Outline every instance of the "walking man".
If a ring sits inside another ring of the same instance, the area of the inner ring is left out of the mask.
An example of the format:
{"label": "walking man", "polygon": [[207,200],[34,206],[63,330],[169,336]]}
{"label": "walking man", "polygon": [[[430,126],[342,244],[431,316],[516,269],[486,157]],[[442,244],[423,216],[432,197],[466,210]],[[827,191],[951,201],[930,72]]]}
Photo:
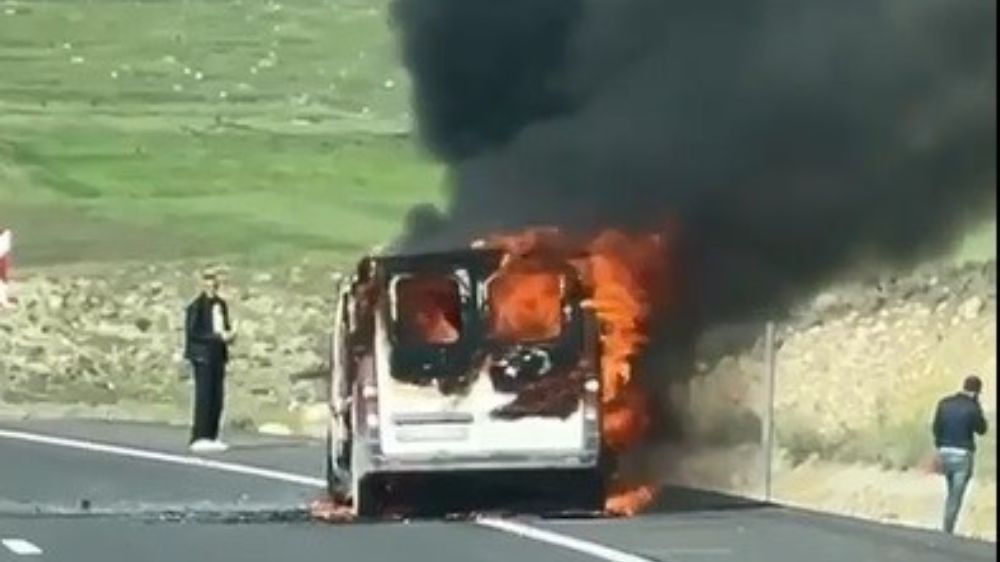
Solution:
{"label": "walking man", "polygon": [[944,513],[943,530],[952,535],[956,524],[965,492],[973,473],[975,448],[975,435],[984,435],[988,427],[978,398],[982,389],[982,382],[979,377],[973,375],[966,378],[960,392],[944,398],[938,403],[933,423],[933,435],[938,456],[940,470],[946,479],[947,493]]}
{"label": "walking man", "polygon": [[193,366],[195,387],[194,394],[193,423],[189,448],[194,452],[221,452],[229,448],[219,438],[220,420],[223,407],[225,370],[228,359],[228,347],[236,335],[230,320],[227,303],[220,297],[221,277],[218,271],[207,270],[202,273],[202,292],[186,307],[185,322],[185,357]]}

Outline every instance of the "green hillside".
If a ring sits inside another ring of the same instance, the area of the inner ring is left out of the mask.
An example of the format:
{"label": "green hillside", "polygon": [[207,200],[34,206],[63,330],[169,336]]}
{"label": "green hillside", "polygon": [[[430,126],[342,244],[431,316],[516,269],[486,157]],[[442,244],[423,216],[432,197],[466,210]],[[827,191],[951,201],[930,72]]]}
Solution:
{"label": "green hillside", "polygon": [[92,0],[0,4],[0,223],[17,229],[19,261],[33,263],[234,253],[286,257],[289,249],[329,251],[347,256],[392,236],[408,206],[440,197],[441,171],[411,140],[406,77],[399,66],[383,0],[295,0],[279,3],[205,0],[131,2]]}
{"label": "green hillside", "polygon": [[[441,202],[442,170],[412,140],[407,78],[399,63],[387,15],[388,0],[288,0],[283,2],[238,0],[8,0],[0,3],[0,224],[16,228],[19,263],[33,264],[125,259],[151,259],[233,254],[269,259],[320,250],[335,259],[347,258],[394,235],[406,208],[419,201]],[[995,224],[975,234],[958,252],[961,260],[995,254]]]}

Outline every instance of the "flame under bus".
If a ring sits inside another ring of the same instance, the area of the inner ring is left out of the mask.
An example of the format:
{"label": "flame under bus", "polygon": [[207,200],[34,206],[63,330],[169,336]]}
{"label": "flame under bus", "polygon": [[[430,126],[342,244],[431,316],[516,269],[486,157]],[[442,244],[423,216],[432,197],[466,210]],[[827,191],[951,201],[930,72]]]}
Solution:
{"label": "flame under bus", "polygon": [[585,295],[573,268],[513,266],[503,252],[482,249],[437,254],[364,258],[354,276],[340,288],[333,339],[330,445],[328,478],[333,495],[352,500],[356,513],[370,516],[402,508],[423,510],[458,499],[469,500],[454,509],[484,509],[508,503],[517,489],[529,504],[533,500],[566,508],[599,509],[604,501],[601,449],[599,352],[594,316],[582,304]]}

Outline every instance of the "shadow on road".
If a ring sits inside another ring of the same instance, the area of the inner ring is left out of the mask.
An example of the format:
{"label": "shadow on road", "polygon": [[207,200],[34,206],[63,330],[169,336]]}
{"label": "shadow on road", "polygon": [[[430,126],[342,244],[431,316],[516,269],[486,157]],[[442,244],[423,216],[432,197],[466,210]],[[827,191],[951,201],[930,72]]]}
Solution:
{"label": "shadow on road", "polygon": [[643,513],[654,514],[688,513],[753,509],[757,509],[774,506],[772,504],[759,500],[727,494],[720,492],[673,486],[664,486],[658,493],[653,503],[643,510]]}

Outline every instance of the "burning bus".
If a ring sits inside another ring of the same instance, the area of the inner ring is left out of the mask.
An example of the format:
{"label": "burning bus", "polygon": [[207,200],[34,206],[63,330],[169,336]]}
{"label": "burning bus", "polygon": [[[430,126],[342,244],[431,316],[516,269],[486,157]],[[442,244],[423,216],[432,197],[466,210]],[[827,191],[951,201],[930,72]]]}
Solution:
{"label": "burning bus", "polygon": [[375,516],[413,500],[414,490],[429,490],[431,481],[440,482],[455,496],[457,482],[478,482],[469,488],[483,499],[483,485],[525,485],[529,495],[544,490],[555,491],[563,508],[596,510],[604,508],[607,458],[602,436],[602,390],[600,337],[595,313],[587,304],[587,289],[572,261],[530,251],[517,254],[494,247],[479,247],[445,253],[365,257],[338,290],[332,344],[327,478],[332,498],[349,503],[356,515]]}

